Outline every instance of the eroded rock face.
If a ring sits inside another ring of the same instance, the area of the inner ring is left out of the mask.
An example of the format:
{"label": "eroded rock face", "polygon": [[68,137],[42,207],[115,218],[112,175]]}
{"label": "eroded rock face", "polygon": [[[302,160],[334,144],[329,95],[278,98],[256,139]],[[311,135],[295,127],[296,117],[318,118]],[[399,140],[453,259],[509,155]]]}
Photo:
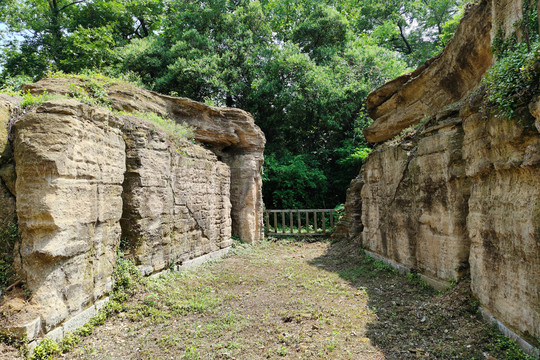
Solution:
{"label": "eroded rock face", "polygon": [[[22,289],[13,289],[0,305],[0,310],[5,316],[0,319],[0,330],[7,330],[31,340],[61,326],[72,328],[66,321],[74,315],[94,311],[98,301],[106,296],[112,288],[112,274],[116,263],[117,251],[122,239],[125,253],[132,257],[144,274],[151,274],[227,247],[231,246],[231,172],[237,171],[252,180],[254,175],[250,172],[243,174],[242,163],[232,169],[210,150],[186,140],[174,139],[151,123],[133,116],[115,114],[105,109],[84,104],[72,99],[59,99],[43,103],[16,121],[13,145],[16,174],[15,189],[17,196],[16,207],[21,238],[18,250],[18,275],[32,294],[30,302],[21,307]],[[250,188],[245,196],[255,198],[258,190]],[[4,201],[1,195],[4,188],[0,186],[0,201]]]}
{"label": "eroded rock face", "polygon": [[392,138],[409,126],[419,123],[422,119],[432,116],[442,108],[456,102],[466,95],[478,85],[484,74],[492,64],[491,42],[491,1],[481,0],[479,4],[470,8],[460,24],[454,37],[446,47],[443,52],[412,73],[403,76],[384,85],[370,94],[367,100],[368,112],[375,122],[364,130],[365,139],[371,142],[381,142]]}
{"label": "eroded rock face", "polygon": [[344,214],[336,226],[332,235],[332,237],[337,239],[342,238],[347,238],[353,240],[355,235],[359,239],[358,235],[362,233],[363,229],[363,224],[361,220],[362,212],[362,202],[361,191],[364,184],[362,171],[356,178],[352,180],[349,188],[347,192],[346,202],[344,208]]}
{"label": "eroded rock face", "polygon": [[72,100],[57,100],[40,106],[17,122],[14,145],[17,176],[17,211],[21,236],[21,248],[22,266],[27,286],[33,293],[30,311],[40,313],[45,331],[49,331],[70,315],[81,310],[110,291],[112,284],[111,274],[116,261],[116,249],[120,240],[121,230],[119,222],[122,214],[122,186],[125,169],[125,147],[121,130],[122,123],[107,111],[90,107]]}
{"label": "eroded rock face", "polygon": [[466,205],[468,197],[467,190],[467,181],[464,177],[464,164],[460,157],[463,133],[456,119],[449,118],[440,125],[426,129],[424,137],[417,141],[409,140],[399,144],[390,144],[379,147],[369,158],[364,166],[364,185],[362,189],[362,204],[363,246],[412,269],[435,278],[448,279],[457,279],[467,268],[469,242],[464,225],[467,214]]}
{"label": "eroded rock face", "polygon": [[[111,85],[107,90],[108,97],[112,102],[112,107],[117,110],[131,112],[152,112],[164,117],[169,117],[180,123],[187,124],[194,128],[195,140],[205,144],[231,168],[232,234],[238,236],[244,241],[253,242],[264,238],[262,210],[263,206],[261,189],[262,183],[261,173],[264,147],[266,141],[264,135],[249,113],[239,109],[213,107],[185,98],[172,97],[141,89],[129,84]],[[46,90],[51,94],[69,94],[72,83],[85,88],[84,82],[79,79],[51,78],[26,86],[24,90],[37,94]]]}
{"label": "eroded rock face", "polygon": [[[490,45],[494,21],[503,28],[513,25],[521,15],[521,2],[505,1],[483,1],[469,10],[453,41],[442,54],[411,74],[395,80],[377,90],[368,97],[368,105],[375,122],[366,132],[366,137],[373,142],[394,138],[377,146],[366,160],[358,179],[353,180],[347,196],[347,215],[350,232],[342,232],[342,236],[355,239],[361,236],[364,248],[417,272],[436,279],[455,280],[470,273],[472,290],[484,309],[506,326],[532,343],[540,336],[540,184],[540,100],[538,96],[525,106],[515,110],[520,119],[509,120],[496,116],[486,108],[483,90],[475,86],[492,62]],[[448,92],[450,76],[460,85],[457,93]],[[400,130],[418,122],[418,127],[396,137]],[[358,218],[358,208],[363,216]]]}
{"label": "eroded rock face", "polygon": [[130,246],[143,273],[153,273],[167,268],[171,265],[227,247],[231,245],[230,169],[211,152],[186,141],[179,147],[171,145],[165,133],[158,132],[151,126],[139,123],[129,117],[125,117],[124,131],[127,150],[127,171],[125,175],[123,197],[124,214],[121,221],[123,233]]}
{"label": "eroded rock face", "polygon": [[[377,147],[367,159],[362,170],[361,201],[357,192],[348,195],[348,203],[355,201],[362,210],[361,220],[353,220],[349,228],[357,230],[343,235],[353,239],[361,235],[363,247],[427,276],[438,279],[455,280],[470,272],[473,292],[483,306],[499,320],[519,334],[538,337],[540,329],[540,296],[540,154],[540,134],[533,126],[524,127],[516,122],[489,116],[476,112],[471,113],[467,112],[445,119],[434,119],[424,128],[405,140],[387,143]],[[357,188],[358,180],[354,180],[350,188]]]}
{"label": "eroded rock face", "polygon": [[522,334],[529,333],[536,339],[540,334],[540,254],[540,137],[534,129],[523,128],[515,122],[498,118],[485,119],[477,114],[466,118],[463,125],[465,133],[463,156],[467,165],[467,174],[471,181],[471,189],[467,227],[471,244],[469,263],[471,267],[472,290],[479,300],[493,315]]}

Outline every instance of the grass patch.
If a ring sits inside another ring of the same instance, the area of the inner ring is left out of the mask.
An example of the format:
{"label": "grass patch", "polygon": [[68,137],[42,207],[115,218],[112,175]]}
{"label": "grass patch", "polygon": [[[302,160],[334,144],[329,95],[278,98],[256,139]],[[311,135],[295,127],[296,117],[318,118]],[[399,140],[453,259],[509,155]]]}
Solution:
{"label": "grass patch", "polygon": [[483,337],[486,342],[485,351],[487,351],[498,359],[515,360],[534,360],[535,358],[526,354],[516,343],[516,342],[508,338],[503,334],[499,330],[495,324],[487,326],[483,329]]}
{"label": "grass patch", "polygon": [[60,95],[52,95],[45,91],[42,94],[34,95],[29,92],[24,93],[22,97],[21,103],[21,107],[24,108],[34,106],[36,106],[47,101],[56,99],[64,97]]}
{"label": "grass patch", "polygon": [[162,117],[154,113],[148,112],[128,112],[122,111],[116,113],[122,115],[134,116],[138,118],[154,124],[170,136],[175,140],[192,140],[194,136],[193,128],[189,127],[188,125],[176,123],[174,120]]}
{"label": "grass patch", "polygon": [[345,280],[355,282],[359,280],[360,278],[365,277],[388,276],[397,273],[395,269],[389,265],[380,260],[376,260],[370,256],[365,254],[360,260],[358,265],[350,267],[345,268],[339,272],[339,276]]}
{"label": "grass patch", "polygon": [[418,287],[423,290],[430,291],[434,290],[433,289],[426,281],[422,279],[422,278],[419,274],[415,273],[411,273],[407,274],[407,280],[413,285]]}

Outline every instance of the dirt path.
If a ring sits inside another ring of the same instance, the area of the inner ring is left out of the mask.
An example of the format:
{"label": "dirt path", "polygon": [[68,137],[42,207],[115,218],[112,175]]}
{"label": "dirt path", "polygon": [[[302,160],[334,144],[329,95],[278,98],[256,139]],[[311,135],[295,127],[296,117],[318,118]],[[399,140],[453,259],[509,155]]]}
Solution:
{"label": "dirt path", "polygon": [[464,282],[443,294],[438,294],[422,285],[416,278],[400,276],[381,263],[366,257],[353,247],[340,244],[283,241],[262,243],[255,246],[237,246],[227,258],[187,272],[167,275],[151,281],[130,303],[128,311],[115,316],[99,327],[70,353],[62,355],[64,359],[363,359],[510,359],[511,344],[479,320],[474,300],[469,296],[468,283]]}

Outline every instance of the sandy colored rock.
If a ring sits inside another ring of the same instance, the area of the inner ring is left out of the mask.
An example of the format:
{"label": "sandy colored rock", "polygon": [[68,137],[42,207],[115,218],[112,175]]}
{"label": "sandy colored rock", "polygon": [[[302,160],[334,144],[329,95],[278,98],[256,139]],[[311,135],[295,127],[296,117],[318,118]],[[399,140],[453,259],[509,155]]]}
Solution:
{"label": "sandy colored rock", "polygon": [[[264,135],[249,113],[239,109],[214,107],[190,99],[168,96],[142,89],[126,83],[112,85],[107,89],[108,97],[112,102],[112,107],[117,110],[131,112],[152,112],[164,117],[169,117],[179,123],[187,124],[193,128],[195,140],[206,145],[223,161],[230,167],[231,173],[232,233],[250,243],[264,238],[262,210],[262,185],[261,172],[263,161],[263,152],[266,141]],[[76,78],[48,78],[25,86],[24,90],[39,94],[46,90],[50,93],[61,94],[69,94],[71,83],[84,87],[84,81]]]}
{"label": "sandy colored rock", "polygon": [[362,202],[361,191],[364,184],[362,172],[356,178],[352,180],[350,186],[347,190],[346,202],[344,206],[344,214],[336,226],[332,234],[332,238],[339,239],[343,238],[351,240],[355,240],[354,237],[363,232],[363,226],[361,217],[362,215]]}
{"label": "sandy colored rock", "polygon": [[182,141],[180,145],[168,141],[168,136],[149,124],[145,124],[133,117],[125,116],[124,120],[127,160],[127,170],[123,188],[123,202],[124,214],[121,221],[123,234],[129,243],[137,264],[144,273],[152,273],[231,245],[230,171],[228,166],[222,162],[210,151],[186,141]]}
{"label": "sandy colored rock", "polygon": [[[375,122],[366,132],[366,138],[375,142],[395,137],[376,147],[366,160],[358,179],[353,180],[347,200],[350,238],[362,237],[362,246],[382,257],[435,279],[454,280],[470,272],[472,290],[483,308],[505,326],[533,344],[540,334],[540,176],[540,97],[534,98],[528,106],[516,110],[524,119],[508,120],[485,111],[485,94],[482,90],[471,92],[492,61],[489,45],[495,30],[491,25],[496,23],[508,32],[521,15],[522,1],[484,1],[470,7],[455,37],[443,53],[412,73],[397,79],[378,89],[368,97],[368,107]],[[452,76],[460,91],[441,98],[450,83],[445,75]],[[395,138],[400,130],[427,115],[422,125]],[[536,118],[535,127],[520,125],[526,122],[527,110]],[[362,213],[361,221],[355,215],[359,207]]]}
{"label": "sandy colored rock", "polygon": [[472,289],[483,306],[499,320],[521,334],[528,333],[537,338],[540,334],[540,257],[540,135],[530,133],[515,122],[498,118],[485,119],[479,116],[471,116],[464,121],[465,136],[463,150],[463,155],[467,164],[467,174],[472,182],[467,227],[471,241],[470,258]]}
{"label": "sandy colored rock", "polygon": [[363,246],[368,249],[431,277],[449,280],[459,278],[467,268],[469,242],[464,227],[468,194],[467,181],[464,177],[464,164],[460,156],[460,148],[464,134],[455,119],[446,119],[441,126],[436,126],[426,129],[421,137],[413,142],[407,141],[401,144],[390,144],[379,147],[368,158],[363,168],[362,206]]}
{"label": "sandy colored rock", "polygon": [[523,35],[519,27],[514,25],[522,19],[523,11],[523,0],[493,0],[492,16],[493,18],[492,22],[494,25],[491,31],[491,38],[493,39],[497,36],[497,32],[502,31],[503,36],[506,37],[510,36],[515,32],[519,41],[523,40]]}
{"label": "sandy colored rock", "polygon": [[122,204],[121,195],[125,169],[124,151],[125,147],[118,119],[107,111],[82,104],[74,100],[60,99],[43,104],[17,122],[14,142],[17,177],[17,210],[21,235],[21,249],[22,264],[27,286],[33,293],[30,306],[41,315],[45,331],[49,331],[73,313],[77,312],[109,291],[111,283],[111,275],[116,259],[116,251],[120,238],[120,227],[119,220],[122,214]]}
{"label": "sandy colored rock", "polygon": [[364,135],[369,142],[379,142],[387,140],[398,134],[404,129],[419,122],[425,118],[433,115],[444,107],[458,101],[474,89],[492,63],[492,57],[490,43],[491,19],[492,14],[491,1],[482,0],[477,5],[470,7],[460,24],[454,37],[441,53],[414,72],[397,79],[372,92],[368,97],[367,101],[369,114],[374,120],[373,124],[364,130]]}
{"label": "sandy colored rock", "polygon": [[528,334],[537,337],[540,330],[540,297],[540,134],[534,129],[523,127],[516,122],[479,113],[471,113],[463,118],[434,118],[428,125],[406,139],[378,146],[366,160],[361,173],[361,199],[357,199],[358,193],[348,194],[348,203],[361,202],[362,219],[352,221],[350,239],[361,235],[363,247],[422,274],[439,279],[454,280],[470,272],[473,292],[483,307],[509,328],[527,338]]}
{"label": "sandy colored rock", "polygon": [[[211,151],[185,140],[174,139],[151,123],[137,117],[115,114],[105,109],[86,105],[72,99],[59,99],[41,104],[16,122],[14,143],[16,170],[15,191],[18,195],[16,204],[21,237],[19,274],[32,294],[30,302],[16,311],[9,304],[16,304],[15,295],[7,298],[4,308],[9,307],[11,315],[0,322],[0,328],[15,330],[29,328],[25,324],[39,317],[37,333],[48,333],[106,296],[112,288],[112,275],[116,262],[116,252],[122,236],[127,243],[127,250],[144,274],[154,273],[191,259],[231,246],[231,169]],[[239,161],[238,177],[246,176],[252,180],[255,175],[240,168],[245,162]],[[11,167],[1,167],[3,177],[8,178]],[[260,186],[244,195],[256,198]]]}

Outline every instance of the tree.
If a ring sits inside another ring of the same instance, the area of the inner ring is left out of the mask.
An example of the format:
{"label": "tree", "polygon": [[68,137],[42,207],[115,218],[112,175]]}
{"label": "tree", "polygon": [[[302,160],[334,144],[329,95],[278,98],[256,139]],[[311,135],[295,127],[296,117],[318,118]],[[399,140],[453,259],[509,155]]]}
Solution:
{"label": "tree", "polygon": [[[445,30],[444,26],[455,14],[459,13],[465,2],[461,0],[410,0],[404,1],[392,0],[383,2],[376,0],[365,0],[354,20],[351,20],[357,32],[368,32],[376,39],[379,45],[395,50],[405,55],[404,57],[411,66],[417,66],[440,51],[440,39]],[[346,3],[349,9],[351,4]],[[447,28],[447,32],[451,29]]]}
{"label": "tree", "polygon": [[9,0],[3,3],[0,21],[4,22],[12,34],[16,34],[3,51],[3,77],[19,75],[42,76],[48,70],[60,70],[68,72],[80,71],[86,68],[100,68],[114,62],[112,48],[126,44],[133,37],[141,38],[150,35],[160,27],[160,21],[164,6],[160,0],[126,0],[122,1],[88,0]]}
{"label": "tree", "polygon": [[363,105],[366,95],[377,87],[407,71],[406,62],[413,66],[435,54],[452,34],[459,19],[459,0],[363,0],[170,0],[166,2],[155,0],[6,0],[0,4],[0,20],[7,23],[11,32],[18,31],[21,38],[4,48],[2,77],[24,74],[39,77],[48,69],[76,72],[96,68],[110,72],[135,73],[149,89],[187,97],[214,105],[238,107],[251,112],[267,138],[263,194],[268,207],[330,207],[344,201],[346,186],[356,174],[369,149],[361,130],[370,124]]}

